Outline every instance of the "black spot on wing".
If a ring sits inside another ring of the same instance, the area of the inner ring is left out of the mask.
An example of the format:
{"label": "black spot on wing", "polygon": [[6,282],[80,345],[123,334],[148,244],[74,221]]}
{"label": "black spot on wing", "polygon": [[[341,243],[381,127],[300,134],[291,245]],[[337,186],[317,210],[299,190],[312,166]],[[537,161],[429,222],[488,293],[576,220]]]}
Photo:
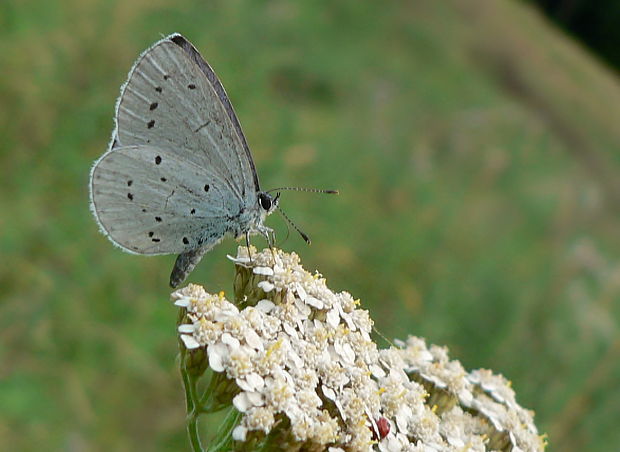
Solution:
{"label": "black spot on wing", "polygon": [[194,215],[196,211],[195,208],[192,208],[190,212],[193,216]]}
{"label": "black spot on wing", "polygon": [[155,122],[156,121],[152,120],[147,123],[148,130],[149,129],[150,129],[154,127]]}
{"label": "black spot on wing", "polygon": [[187,85],[188,89],[193,90],[197,87],[196,86],[195,84],[189,84]]}
{"label": "black spot on wing", "polygon": [[133,195],[132,193],[127,193],[127,196],[129,200],[133,201],[134,196]]}
{"label": "black spot on wing", "polygon": [[155,110],[158,106],[158,102],[154,102],[150,104],[149,109],[151,111]]}
{"label": "black spot on wing", "polygon": [[163,92],[162,91],[162,88],[160,86],[156,86],[158,87],[155,87],[155,91],[159,93]]}
{"label": "black spot on wing", "polygon": [[210,185],[209,184],[205,184],[204,189],[205,192],[208,192],[210,188]]}
{"label": "black spot on wing", "polygon": [[155,157],[155,161],[156,165],[159,165],[160,164],[162,160],[161,155],[160,157],[159,155]]}
{"label": "black spot on wing", "polygon": [[162,218],[158,216],[156,216],[155,219],[156,222],[162,222]]}
{"label": "black spot on wing", "polygon": [[165,182],[168,180],[164,177],[162,177],[160,178],[161,182]]}
{"label": "black spot on wing", "polygon": [[132,180],[128,180],[127,182],[127,186],[131,186],[133,182]]}
{"label": "black spot on wing", "polygon": [[185,245],[188,245],[189,243],[189,241],[187,237],[183,237],[183,239],[182,240]]}

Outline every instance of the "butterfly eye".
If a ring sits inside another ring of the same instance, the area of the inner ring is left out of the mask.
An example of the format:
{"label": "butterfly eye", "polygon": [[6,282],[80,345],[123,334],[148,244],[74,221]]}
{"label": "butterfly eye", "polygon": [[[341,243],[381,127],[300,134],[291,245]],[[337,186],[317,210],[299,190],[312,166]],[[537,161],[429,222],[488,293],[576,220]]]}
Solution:
{"label": "butterfly eye", "polygon": [[272,200],[270,196],[265,193],[260,193],[259,196],[259,202],[261,206],[265,211],[269,211],[271,208],[272,204]]}

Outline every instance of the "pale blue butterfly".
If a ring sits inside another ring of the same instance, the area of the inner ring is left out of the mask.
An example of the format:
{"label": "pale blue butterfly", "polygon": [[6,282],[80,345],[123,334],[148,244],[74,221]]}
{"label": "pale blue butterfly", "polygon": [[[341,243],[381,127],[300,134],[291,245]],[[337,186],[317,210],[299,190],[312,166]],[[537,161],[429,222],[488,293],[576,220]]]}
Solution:
{"label": "pale blue butterfly", "polygon": [[[261,190],[252,156],[238,120],[222,85],[212,69],[191,43],[179,34],[173,34],[156,43],[142,54],[131,69],[116,106],[115,126],[108,151],[93,165],[90,181],[91,208],[103,233],[116,245],[127,252],[144,255],[179,254],[170,277],[170,286],[175,287],[182,283],[205,254],[227,236],[238,237],[259,233],[269,238],[272,230],[264,225],[264,219],[278,207],[278,197]],[[337,193],[333,190],[309,190],[330,193]],[[307,236],[299,231],[308,242]]]}

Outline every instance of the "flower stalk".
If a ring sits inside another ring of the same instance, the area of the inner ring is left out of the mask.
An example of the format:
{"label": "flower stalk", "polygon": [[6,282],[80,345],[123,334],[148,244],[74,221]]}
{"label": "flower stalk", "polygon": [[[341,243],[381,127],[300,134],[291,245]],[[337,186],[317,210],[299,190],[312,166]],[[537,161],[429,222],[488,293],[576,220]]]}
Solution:
{"label": "flower stalk", "polygon": [[446,348],[427,345],[423,339],[412,336],[387,349],[379,349],[371,337],[373,323],[367,311],[347,292],[333,293],[320,274],[306,272],[296,254],[267,249],[259,253],[253,248],[240,247],[235,258],[234,303],[228,302],[223,293],[211,294],[193,283],[174,292],[171,299],[181,308],[178,323],[182,378],[186,394],[190,443],[194,451],[202,451],[198,417],[228,408],[228,413],[207,450],[269,451],[284,450],[325,451],[451,451],[461,450],[540,451],[545,449],[545,438],[537,433],[531,412],[519,406],[507,380],[486,370],[466,371],[458,361],[450,360]]}

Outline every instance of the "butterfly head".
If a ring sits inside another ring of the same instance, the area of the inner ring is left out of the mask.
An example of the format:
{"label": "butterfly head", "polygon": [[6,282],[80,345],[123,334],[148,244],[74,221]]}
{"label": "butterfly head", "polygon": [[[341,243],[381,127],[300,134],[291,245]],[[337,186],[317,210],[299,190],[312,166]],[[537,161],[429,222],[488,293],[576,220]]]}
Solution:
{"label": "butterfly head", "polygon": [[275,197],[271,196],[269,193],[263,192],[258,192],[258,202],[261,209],[261,213],[266,216],[270,214],[277,209],[280,193],[278,192]]}

